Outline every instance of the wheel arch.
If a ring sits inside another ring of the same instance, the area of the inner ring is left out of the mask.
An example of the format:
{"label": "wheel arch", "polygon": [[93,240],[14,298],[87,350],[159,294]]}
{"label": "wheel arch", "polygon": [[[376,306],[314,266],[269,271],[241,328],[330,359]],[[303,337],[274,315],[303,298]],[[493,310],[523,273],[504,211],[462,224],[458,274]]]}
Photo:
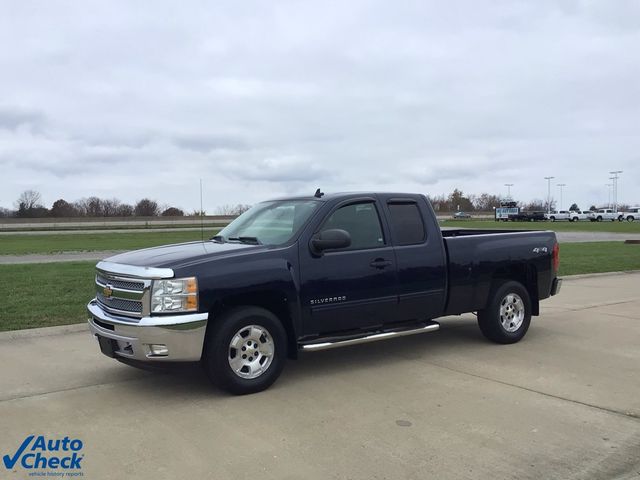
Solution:
{"label": "wheel arch", "polygon": [[492,277],[490,291],[489,295],[487,299],[487,303],[491,301],[491,297],[496,288],[501,284],[508,281],[515,281],[523,285],[529,294],[532,312],[530,313],[534,316],[539,316],[538,278],[536,265],[526,264],[517,264],[497,270]]}
{"label": "wheel arch", "polygon": [[231,310],[243,307],[257,307],[265,309],[274,315],[282,324],[285,330],[287,337],[287,357],[295,359],[297,356],[297,332],[295,326],[293,315],[291,311],[292,305],[285,292],[276,290],[261,290],[251,292],[228,295],[215,301],[209,310],[209,320],[207,326],[207,334],[205,338],[209,337],[208,332],[216,325],[216,321],[225,313]]}

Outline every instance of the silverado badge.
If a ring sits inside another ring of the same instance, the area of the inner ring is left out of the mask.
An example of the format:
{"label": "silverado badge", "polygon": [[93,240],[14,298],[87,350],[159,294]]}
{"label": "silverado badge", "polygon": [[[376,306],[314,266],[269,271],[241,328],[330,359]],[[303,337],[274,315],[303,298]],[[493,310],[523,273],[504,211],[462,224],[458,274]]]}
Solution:
{"label": "silverado badge", "polygon": [[103,296],[108,299],[111,298],[113,291],[111,285],[106,285],[103,289]]}

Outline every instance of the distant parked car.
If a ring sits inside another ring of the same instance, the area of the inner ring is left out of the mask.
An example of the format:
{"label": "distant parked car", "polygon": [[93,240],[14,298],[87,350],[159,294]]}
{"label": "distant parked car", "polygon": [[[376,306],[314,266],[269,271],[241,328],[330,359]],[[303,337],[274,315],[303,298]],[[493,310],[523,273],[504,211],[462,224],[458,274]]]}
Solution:
{"label": "distant parked car", "polygon": [[589,220],[592,213],[592,212],[588,211],[572,210],[570,212],[570,216],[569,221],[573,222],[578,221],[584,221]]}
{"label": "distant parked car", "polygon": [[632,222],[637,219],[640,219],[640,207],[634,207],[624,212],[622,212],[622,220],[626,220],[630,222]]}
{"label": "distant parked car", "polygon": [[590,215],[590,220],[593,222],[600,222],[604,220],[616,221],[617,220],[622,220],[623,216],[622,212],[616,212],[612,209],[600,209]]}
{"label": "distant parked car", "polygon": [[560,210],[562,211],[553,211],[547,214],[546,217],[549,220],[553,222],[557,221],[564,220],[568,221],[571,220],[571,213],[568,211]]}
{"label": "distant parked car", "polygon": [[465,212],[459,211],[460,212],[456,212],[453,216],[454,219],[470,219],[472,216],[469,214]]}

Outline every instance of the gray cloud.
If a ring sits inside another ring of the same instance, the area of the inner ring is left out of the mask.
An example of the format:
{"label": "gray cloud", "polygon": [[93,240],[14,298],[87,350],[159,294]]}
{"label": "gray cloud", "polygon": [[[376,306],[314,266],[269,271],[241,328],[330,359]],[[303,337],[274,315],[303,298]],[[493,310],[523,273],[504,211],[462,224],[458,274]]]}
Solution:
{"label": "gray cloud", "polygon": [[32,131],[41,131],[45,121],[45,117],[40,111],[8,106],[9,107],[0,107],[0,129],[2,129],[14,131],[22,127],[24,127]]}
{"label": "gray cloud", "polygon": [[456,187],[468,192],[507,193],[503,183],[516,183],[512,191],[522,201],[546,196],[544,176],[552,175],[566,185],[564,199],[581,204],[606,203],[609,169],[623,169],[619,193],[625,202],[638,203],[640,132],[640,64],[634,57],[640,46],[640,9],[636,1],[600,2],[561,0],[479,2],[466,0],[389,3],[380,0],[316,5],[290,1],[250,5],[225,0],[215,5],[193,0],[184,3],[154,2],[154,9],[124,1],[54,4],[17,1],[7,15],[0,16],[0,52],[2,104],[0,108],[0,205],[10,207],[22,189],[41,190],[45,202],[96,194],[131,202],[145,195],[195,210],[200,199],[193,186],[204,180],[206,208],[313,190],[405,190],[434,194],[447,193]]}

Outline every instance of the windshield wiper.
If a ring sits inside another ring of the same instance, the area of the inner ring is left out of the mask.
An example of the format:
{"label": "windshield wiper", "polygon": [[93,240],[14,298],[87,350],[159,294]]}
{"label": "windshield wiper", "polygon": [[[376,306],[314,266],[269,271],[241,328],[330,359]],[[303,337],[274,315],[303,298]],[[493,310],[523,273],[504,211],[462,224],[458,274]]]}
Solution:
{"label": "windshield wiper", "polygon": [[221,235],[216,235],[212,237],[211,236],[210,240],[213,241],[221,243],[225,243],[225,240],[223,236]]}
{"label": "windshield wiper", "polygon": [[233,241],[238,241],[241,243],[251,244],[256,245],[260,245],[262,244],[257,237],[247,236],[241,236],[237,237],[230,237],[226,240]]}

